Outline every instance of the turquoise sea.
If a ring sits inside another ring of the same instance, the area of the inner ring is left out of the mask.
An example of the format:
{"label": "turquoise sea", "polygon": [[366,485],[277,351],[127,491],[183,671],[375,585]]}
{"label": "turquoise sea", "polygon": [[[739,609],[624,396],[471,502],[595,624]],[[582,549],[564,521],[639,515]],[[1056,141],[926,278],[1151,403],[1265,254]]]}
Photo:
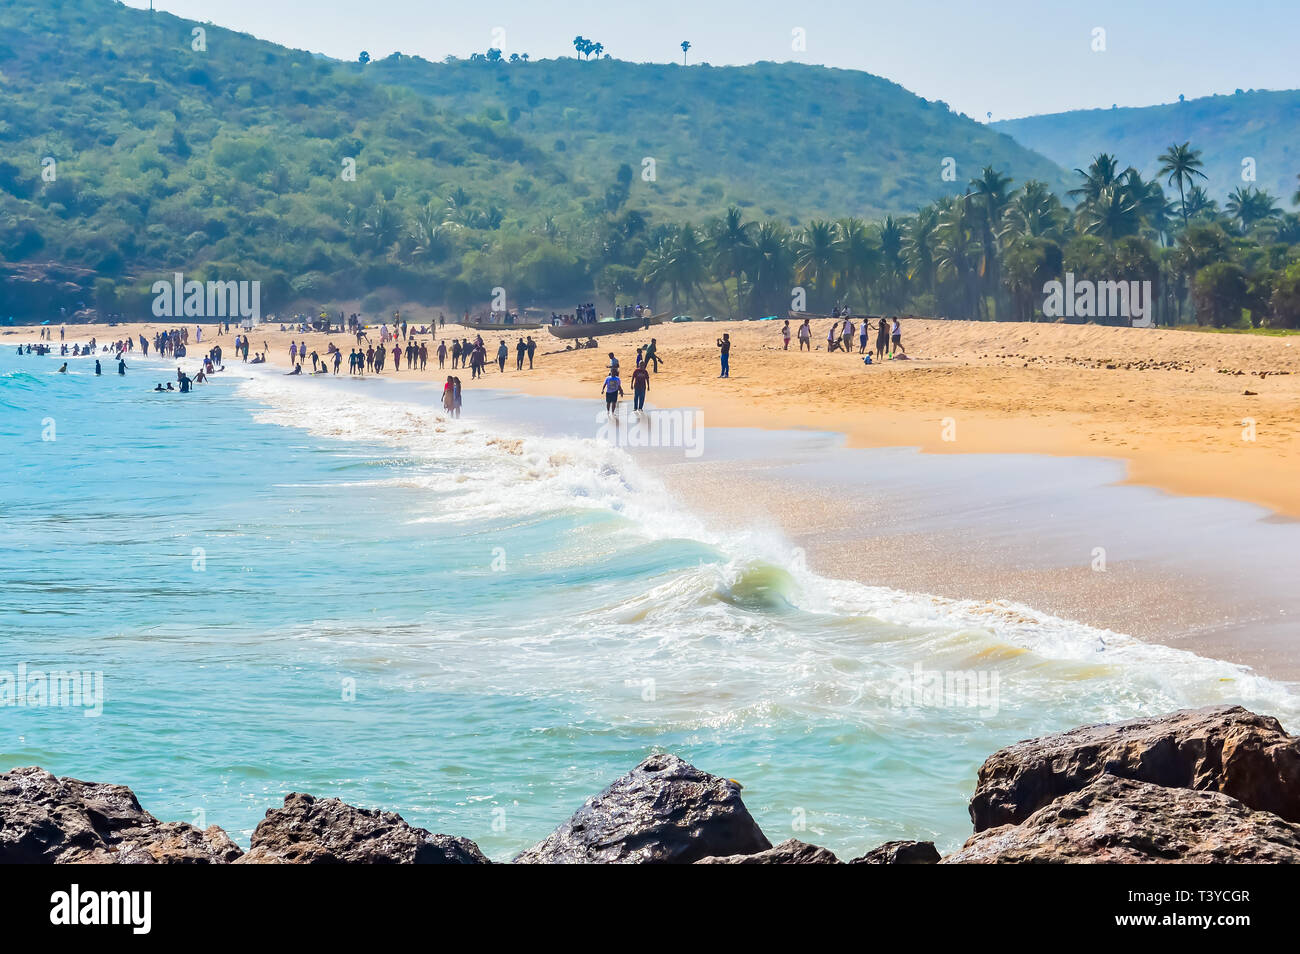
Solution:
{"label": "turquoise sea", "polygon": [[[18,356],[6,345],[0,372],[0,673],[102,672],[102,713],[74,706],[0,704],[0,769],[35,763],[58,774],[129,785],[157,817],[220,825],[245,846],[260,817],[292,790],[398,811],[413,824],[474,839],[492,858],[505,859],[544,836],[584,800],[653,751],[666,750],[743,784],[745,801],[774,842],[795,835],[850,857],[891,838],[932,838],[948,850],[970,833],[965,806],[979,765],[996,747],[1049,730],[1212,702],[1239,701],[1294,724],[1300,709],[1289,689],[1232,666],[1033,612],[976,606],[815,576],[776,534],[706,532],[625,452],[583,433],[521,434],[501,414],[478,416],[470,393],[462,421],[442,421],[428,393],[380,382],[316,381],[237,367],[190,395],[151,393],[172,367],[128,358],[129,374],[94,377],[90,361]],[[935,694],[932,687],[955,674],[959,689]]]}

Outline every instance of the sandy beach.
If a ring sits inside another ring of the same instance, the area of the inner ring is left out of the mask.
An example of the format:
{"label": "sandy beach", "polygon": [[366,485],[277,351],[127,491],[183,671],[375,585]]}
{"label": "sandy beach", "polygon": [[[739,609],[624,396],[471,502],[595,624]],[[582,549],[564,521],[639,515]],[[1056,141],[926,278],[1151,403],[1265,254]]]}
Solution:
{"label": "sandy beach", "polygon": [[[866,367],[858,356],[824,352],[828,321],[813,322],[813,352],[782,351],[780,321],[683,323],[604,337],[595,349],[569,351],[543,328],[529,332],[539,344],[533,372],[515,372],[513,347],[521,331],[485,333],[490,359],[502,337],[512,350],[503,375],[492,364],[478,383],[462,373],[467,413],[472,413],[474,387],[510,388],[534,394],[597,399],[611,349],[629,378],[636,347],[656,337],[663,367],[651,380],[651,405],[700,407],[709,427],[810,428],[844,433],[854,447],[914,446],[927,453],[1028,453],[1119,458],[1127,463],[1127,481],[1182,495],[1219,497],[1251,502],[1293,518],[1300,515],[1300,338],[1088,325],[915,320],[903,320],[903,344],[911,359]],[[290,341],[304,341],[323,355],[331,341],[347,352],[355,340],[346,335],[284,333],[269,322],[253,332],[254,351],[266,349],[270,363],[288,368]],[[157,332],[170,324],[68,326],[68,342],[95,336],[99,342]],[[731,378],[719,381],[716,339],[726,331],[732,338]],[[384,377],[442,379],[433,357],[426,372],[385,369]],[[5,329],[3,340],[35,341],[36,328]],[[432,319],[430,314],[404,310],[413,327]],[[233,334],[212,339],[232,354]],[[449,323],[445,333],[476,333]],[[207,350],[191,346],[189,362]]]}

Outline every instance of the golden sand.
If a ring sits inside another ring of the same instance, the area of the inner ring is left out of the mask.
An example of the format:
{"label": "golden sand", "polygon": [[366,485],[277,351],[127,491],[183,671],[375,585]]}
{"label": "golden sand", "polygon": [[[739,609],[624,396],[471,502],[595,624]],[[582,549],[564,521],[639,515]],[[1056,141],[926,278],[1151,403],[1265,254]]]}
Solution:
{"label": "golden sand", "polygon": [[[1083,325],[913,320],[903,320],[903,342],[911,358],[867,367],[858,356],[824,352],[828,320],[813,322],[813,352],[782,351],[779,321],[670,324],[601,338],[597,349],[568,351],[543,328],[529,332],[539,344],[533,372],[515,372],[513,345],[522,332],[501,330],[484,334],[491,360],[502,337],[512,349],[504,375],[493,364],[478,383],[461,373],[469,414],[475,385],[597,400],[611,349],[629,378],[636,347],[656,337],[663,366],[651,381],[650,400],[656,406],[699,406],[709,427],[808,428],[844,432],[852,446],[914,446],[930,453],[1002,452],[1105,456],[1127,460],[1129,481],[1180,494],[1224,497],[1256,503],[1290,516],[1300,516],[1300,338]],[[297,339],[323,354],[330,340],[347,353],[355,340],[344,334],[288,333],[268,323],[252,333],[254,351],[267,349],[270,363],[287,367],[289,342]],[[68,342],[95,335],[99,342],[154,332],[168,325],[68,326]],[[716,340],[724,331],[732,335],[731,377],[719,380]],[[233,333],[216,339],[208,326],[203,347],[190,346],[191,366],[213,341],[223,344],[227,364],[233,361]],[[442,379],[432,356],[426,373],[385,369],[384,377]],[[36,329],[10,329],[7,340],[36,340]],[[448,324],[447,333],[476,332]],[[415,326],[429,317],[407,313]]]}

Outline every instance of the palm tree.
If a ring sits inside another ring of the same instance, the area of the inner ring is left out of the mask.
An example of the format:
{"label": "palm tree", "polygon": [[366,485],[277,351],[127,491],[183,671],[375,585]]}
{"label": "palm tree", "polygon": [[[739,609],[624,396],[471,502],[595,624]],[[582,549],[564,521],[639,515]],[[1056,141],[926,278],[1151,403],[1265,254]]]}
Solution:
{"label": "palm tree", "polygon": [[931,293],[935,287],[937,267],[937,248],[940,223],[939,210],[935,205],[923,207],[908,224],[903,249],[909,268],[909,278],[920,293]]}
{"label": "palm tree", "polygon": [[1185,203],[1187,212],[1192,219],[1203,216],[1212,218],[1218,215],[1218,206],[1217,201],[1211,199],[1202,187],[1193,185],[1187,194]]}
{"label": "palm tree", "polygon": [[1141,220],[1138,204],[1125,186],[1118,182],[1103,186],[1099,194],[1081,206],[1078,215],[1078,225],[1084,234],[1096,235],[1106,242],[1112,242],[1121,237],[1135,235],[1140,230]]}
{"label": "palm tree", "polygon": [[738,207],[730,206],[722,217],[713,221],[708,229],[712,253],[712,262],[715,278],[722,287],[730,307],[730,298],[727,286],[728,279],[734,279],[736,286],[735,309],[739,312],[743,297],[743,271],[745,263],[752,251],[753,223],[744,223],[742,211]]}
{"label": "palm tree", "polygon": [[851,217],[839,220],[836,224],[835,246],[844,290],[855,289],[861,297],[864,308],[869,307],[869,288],[877,280],[881,257],[880,250],[876,244],[870,227],[859,218]]}
{"label": "palm tree", "polygon": [[1191,149],[1189,140],[1181,145],[1173,144],[1157,159],[1162,164],[1157,175],[1161,176],[1168,175],[1167,184],[1172,185],[1177,182],[1185,227],[1188,220],[1189,214],[1185,192],[1185,185],[1191,185],[1197,175],[1204,180],[1208,177],[1200,170],[1203,165],[1200,150]]}
{"label": "palm tree", "polygon": [[683,53],[683,65],[686,66],[686,56],[687,52],[691,47],[691,42],[683,40],[680,45]]}
{"label": "palm tree", "polygon": [[1225,207],[1228,214],[1240,222],[1243,233],[1247,233],[1258,223],[1272,219],[1280,215],[1280,210],[1277,206],[1276,199],[1264,190],[1252,187],[1237,187],[1229,196]]}
{"label": "palm tree", "polygon": [[1000,287],[997,234],[1007,201],[1006,191],[1012,180],[998,172],[990,166],[986,166],[978,177],[970,181],[969,192],[975,199],[974,207],[979,220],[979,231],[982,253],[979,271],[985,290],[985,294],[992,294],[996,302],[999,298],[998,291]]}
{"label": "palm tree", "polygon": [[907,265],[903,250],[905,235],[903,224],[891,216],[886,216],[879,228],[878,237],[880,248],[880,266],[877,284],[881,293],[882,305],[888,308],[896,309],[901,307],[906,297],[908,273]]}
{"label": "palm tree", "polygon": [[1012,196],[1004,211],[1002,228],[998,236],[1006,241],[1013,237],[1032,238],[1059,238],[1061,226],[1065,218],[1065,212],[1060,202],[1045,183],[1037,180],[1030,180]]}
{"label": "palm tree", "polygon": [[749,278],[750,296],[749,310],[753,314],[787,310],[794,267],[794,256],[788,231],[781,223],[769,220],[760,223],[753,236],[753,241],[744,270]]}
{"label": "palm tree", "polygon": [[799,233],[795,240],[795,279],[802,284],[812,284],[819,299],[824,305],[832,302],[837,261],[836,230],[832,222],[826,221],[813,221]]}
{"label": "palm tree", "polygon": [[1117,170],[1118,160],[1106,153],[1095,156],[1087,171],[1078,168],[1073,171],[1084,179],[1080,187],[1069,191],[1068,196],[1086,201],[1095,200],[1100,194],[1103,188],[1119,184],[1120,176]]}
{"label": "palm tree", "polygon": [[1137,214],[1147,225],[1157,241],[1162,244],[1169,230],[1170,206],[1162,187],[1156,179],[1146,183],[1137,170],[1130,167],[1124,174],[1123,183],[1136,207]]}

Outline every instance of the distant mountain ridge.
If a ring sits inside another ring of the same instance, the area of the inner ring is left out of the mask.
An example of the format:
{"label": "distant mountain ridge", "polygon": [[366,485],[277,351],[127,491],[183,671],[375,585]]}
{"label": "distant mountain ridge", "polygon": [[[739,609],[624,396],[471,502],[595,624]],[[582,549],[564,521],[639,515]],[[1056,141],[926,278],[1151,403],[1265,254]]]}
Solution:
{"label": "distant mountain ridge", "polygon": [[[1058,191],[1066,187],[1065,171],[996,130],[951,111],[945,103],[926,100],[885,79],[863,72],[783,62],[721,67],[568,58],[514,63],[464,60],[434,62],[401,54],[353,68],[374,80],[415,90],[446,110],[509,120],[513,129],[566,154],[588,179],[609,180],[623,163],[634,169],[633,195],[654,211],[679,220],[719,213],[732,203],[752,214],[804,222],[817,217],[904,215],[935,199],[960,192],[984,166],[992,165],[1020,182],[1036,177]],[[655,180],[648,182],[641,175],[645,159],[654,160]]]}
{"label": "distant mountain ridge", "polygon": [[[991,125],[1068,169],[1083,168],[1100,151],[1118,156],[1122,167],[1131,164],[1150,178],[1158,170],[1157,158],[1170,144],[1188,142],[1203,152],[1206,192],[1219,201],[1238,186],[1256,186],[1275,195],[1283,207],[1290,207],[1300,172],[1300,90],[1267,91],[1255,90],[1152,106],[1072,111],[996,122]],[[1244,160],[1253,160],[1255,181],[1243,178]]]}

